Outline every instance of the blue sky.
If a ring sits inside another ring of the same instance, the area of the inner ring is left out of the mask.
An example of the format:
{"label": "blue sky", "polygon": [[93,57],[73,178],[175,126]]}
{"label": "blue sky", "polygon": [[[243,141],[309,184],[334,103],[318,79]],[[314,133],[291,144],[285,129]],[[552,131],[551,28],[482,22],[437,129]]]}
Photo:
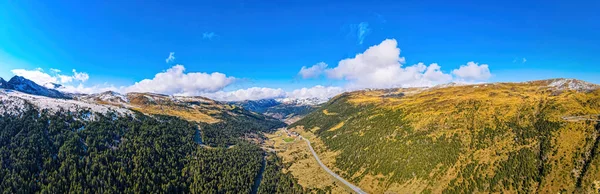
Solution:
{"label": "blue sky", "polygon": [[[491,76],[476,81],[521,81],[560,77],[576,78],[600,84],[600,26],[599,1],[508,1],[491,2],[471,1],[292,1],[87,1],[64,1],[60,3],[45,1],[9,1],[0,2],[0,77],[12,78],[14,69],[32,70],[39,68],[50,74],[50,68],[62,70],[63,74],[73,69],[90,75],[83,85],[89,87],[100,84],[117,86],[129,86],[144,79],[152,79],[158,73],[163,72],[177,64],[183,65],[186,72],[221,73],[237,79],[213,90],[195,86],[188,89],[200,89],[202,93],[221,91],[227,92],[250,87],[280,88],[288,92],[299,88],[316,86],[349,88],[351,84],[365,87],[377,87],[353,72],[334,70],[342,59],[352,58],[387,39],[394,39],[404,58],[402,68],[422,62],[427,66],[432,63],[438,63],[443,73],[452,76],[452,80],[463,79],[452,72],[471,61],[488,65]],[[320,62],[326,63],[331,70],[339,72],[337,78],[330,72],[304,80],[298,73],[303,66],[309,67]],[[175,61],[168,63],[164,62],[171,52],[175,52]],[[399,80],[394,86],[404,86],[406,82]],[[74,81],[68,84],[80,84]]]}

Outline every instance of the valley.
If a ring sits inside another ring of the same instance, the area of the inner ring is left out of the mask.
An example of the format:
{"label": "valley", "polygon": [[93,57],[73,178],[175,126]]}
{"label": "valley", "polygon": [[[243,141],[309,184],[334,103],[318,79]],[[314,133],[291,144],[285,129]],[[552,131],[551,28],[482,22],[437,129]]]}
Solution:
{"label": "valley", "polygon": [[173,1],[93,1],[0,0],[0,194],[172,194],[558,194],[600,194],[600,13],[600,0],[564,1],[255,1],[250,0],[212,1],[179,0]]}
{"label": "valley", "polygon": [[[24,93],[15,88],[0,90],[0,150],[1,160],[0,179],[4,180],[0,187],[5,192],[103,192],[122,191],[133,193],[152,191],[198,193],[210,192],[273,193],[408,193],[535,192],[593,192],[600,186],[600,143],[600,87],[577,80],[554,79],[519,83],[500,83],[465,85],[451,84],[428,88],[408,88],[354,91],[341,94],[322,104],[304,104],[271,100],[258,102],[221,102],[202,97],[171,96],[148,93],[127,93],[107,92],[89,95],[61,94],[64,98],[57,98],[55,93],[28,89]],[[25,80],[29,88],[45,89]]]}

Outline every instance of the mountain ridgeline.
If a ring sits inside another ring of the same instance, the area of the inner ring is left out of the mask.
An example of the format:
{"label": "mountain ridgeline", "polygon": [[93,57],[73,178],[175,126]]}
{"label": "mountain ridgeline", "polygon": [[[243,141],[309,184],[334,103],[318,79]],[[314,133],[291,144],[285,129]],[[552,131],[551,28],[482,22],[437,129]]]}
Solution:
{"label": "mountain ridgeline", "polygon": [[472,193],[476,192],[525,193],[585,193],[598,192],[600,188],[600,123],[600,86],[567,78],[519,83],[502,83],[385,90],[356,91],[339,95],[301,120],[293,124],[289,128],[315,133],[327,148],[321,152],[340,175],[370,193]]}
{"label": "mountain ridgeline", "polygon": [[[450,84],[427,88],[413,88],[357,91],[341,94],[322,104],[316,100],[302,100],[278,99],[236,102],[221,102],[202,97],[171,96],[151,93],[127,93],[105,92],[97,94],[67,94],[53,89],[58,85],[48,84],[46,88],[20,76],[7,81],[0,78],[0,178],[0,192],[9,193],[324,193],[333,191],[329,184],[316,187],[296,170],[310,167],[311,163],[303,163],[299,169],[295,157],[282,157],[284,152],[264,143],[266,136],[280,138],[281,146],[302,149],[289,132],[274,130],[287,126],[287,130],[296,130],[309,135],[322,161],[343,178],[370,193],[594,193],[600,190],[600,86],[573,79],[557,79],[515,83],[502,83],[467,85]],[[301,150],[290,151],[302,154]]]}
{"label": "mountain ridgeline", "polygon": [[0,79],[0,89],[7,89],[19,91],[24,93],[55,98],[70,98],[70,96],[54,89],[50,89],[39,85],[32,81],[24,78],[20,76],[15,76],[8,81],[8,82],[1,78]]}

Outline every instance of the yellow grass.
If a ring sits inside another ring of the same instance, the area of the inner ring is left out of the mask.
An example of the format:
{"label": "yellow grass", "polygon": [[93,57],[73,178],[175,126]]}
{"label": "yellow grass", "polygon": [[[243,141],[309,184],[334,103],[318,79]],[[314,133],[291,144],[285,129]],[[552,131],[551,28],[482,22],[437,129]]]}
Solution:
{"label": "yellow grass", "polygon": [[197,110],[191,109],[175,109],[169,106],[164,106],[156,105],[158,106],[151,105],[149,106],[133,107],[132,109],[143,113],[150,114],[167,115],[172,116],[176,116],[182,118],[186,120],[199,122],[210,123],[215,123],[221,121],[214,118]]}
{"label": "yellow grass", "polygon": [[328,130],[329,131],[334,131],[340,128],[344,125],[344,122],[343,121],[339,123]]}
{"label": "yellow grass", "polygon": [[337,115],[337,113],[328,112],[328,110],[324,109],[326,110],[321,111],[323,112],[323,114],[331,116],[333,115]]}
{"label": "yellow grass", "polygon": [[[405,114],[406,118],[415,130],[429,130],[435,127],[435,131],[430,132],[429,136],[433,138],[458,134],[465,145],[471,142],[471,133],[487,129],[494,128],[496,119],[500,122],[507,122],[518,115],[524,116],[518,121],[520,125],[531,125],[531,115],[538,111],[536,105],[542,101],[550,102],[557,105],[557,110],[552,110],[548,116],[551,121],[562,122],[564,116],[581,116],[577,119],[600,114],[600,90],[589,92],[565,91],[555,94],[540,81],[530,83],[505,83],[470,85],[441,88],[424,89],[420,88],[406,89],[400,89],[395,92],[404,92],[404,97],[381,97],[385,94],[382,90],[353,92],[349,94],[348,101],[353,105],[359,105],[370,104],[382,109],[402,110]],[[440,177],[435,180],[433,184],[417,180],[413,180],[400,184],[384,185],[385,175],[367,175],[356,185],[374,194],[387,192],[404,193],[422,192],[425,188],[431,189],[433,193],[441,193],[452,179],[456,177],[463,166],[475,161],[481,164],[486,164],[490,165],[486,172],[491,176],[497,163],[508,159],[508,153],[527,147],[534,149],[540,143],[534,142],[530,145],[520,146],[515,146],[513,140],[516,136],[511,132],[497,138],[489,148],[477,150],[466,148],[457,163],[451,167]],[[558,154],[549,156],[549,163],[553,164],[551,174],[545,177],[544,183],[553,184],[553,188],[542,184],[540,193],[556,193],[562,188],[574,188],[574,182],[573,171],[583,167],[573,165],[572,159],[577,150],[589,150],[589,145],[584,145],[585,139],[591,132],[595,123],[589,124],[576,119],[565,125],[555,134],[552,144],[557,145]],[[327,165],[333,168],[337,154],[328,151],[321,141],[311,140],[321,147],[317,151]],[[600,169],[593,165],[588,176],[595,176],[600,177]],[[327,130],[334,131],[343,127],[344,121]],[[474,110],[460,112],[459,107],[466,107]],[[324,109],[322,114],[329,115],[336,115]],[[464,103],[473,103],[478,104],[478,109],[473,109],[474,105]],[[370,115],[369,119],[378,115]],[[534,107],[528,110],[524,107]],[[360,135],[360,131],[355,132]]]}

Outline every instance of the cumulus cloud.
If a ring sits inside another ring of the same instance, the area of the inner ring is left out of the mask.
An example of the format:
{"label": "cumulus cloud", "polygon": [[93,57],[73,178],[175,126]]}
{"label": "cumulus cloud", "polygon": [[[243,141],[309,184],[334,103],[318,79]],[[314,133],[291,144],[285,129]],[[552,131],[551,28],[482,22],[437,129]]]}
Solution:
{"label": "cumulus cloud", "polygon": [[130,86],[125,89],[125,92],[148,92],[166,94],[173,95],[171,94],[186,95],[196,95],[202,93],[209,93],[216,92],[233,83],[237,79],[233,77],[229,77],[222,73],[217,72],[209,74],[210,73],[193,72],[185,73],[185,67],[182,65],[175,65],[167,70],[157,74],[151,79],[145,79]]}
{"label": "cumulus cloud", "polygon": [[58,83],[58,78],[54,76],[52,76],[44,72],[39,69],[30,70],[20,69],[14,69],[10,71],[15,75],[20,76],[33,81],[34,82],[40,85],[43,85],[47,83]]}
{"label": "cumulus cloud", "polygon": [[73,76],[71,76],[73,79],[83,82],[87,81],[89,79],[89,75],[87,73],[79,72],[78,72],[74,69],[71,71],[73,72]]}
{"label": "cumulus cloud", "polygon": [[205,39],[211,40],[219,35],[215,34],[217,33],[211,32],[205,32],[202,34],[202,38]]}
{"label": "cumulus cloud", "polygon": [[479,65],[478,63],[473,62],[469,62],[465,65],[461,65],[459,69],[456,69],[452,71],[453,74],[459,78],[464,80],[473,81],[481,81],[489,79],[491,76],[491,74],[487,64],[483,64]]}
{"label": "cumulus cloud", "polygon": [[122,88],[123,87],[117,87],[108,84],[96,85],[89,87],[83,85],[85,84],[80,83],[76,86],[68,85],[64,85],[56,89],[63,92],[73,93],[88,94],[100,93],[102,92],[111,91],[120,92]]}
{"label": "cumulus cloud", "polygon": [[286,96],[285,90],[279,89],[259,87],[251,87],[253,88],[242,89],[228,92],[220,91],[212,93],[207,93],[203,95],[210,98],[222,101],[233,101],[254,100],[267,99],[278,98],[282,98]]}
{"label": "cumulus cloud", "polygon": [[340,87],[327,87],[319,85],[309,88],[305,88],[297,89],[287,93],[287,97],[292,98],[310,98],[327,99],[346,91],[346,90]]}
{"label": "cumulus cloud", "polygon": [[166,64],[167,63],[173,62],[175,59],[175,55],[174,57],[175,53],[174,52],[170,52],[168,58],[166,58],[165,62],[166,60]]}
{"label": "cumulus cloud", "polygon": [[305,79],[311,78],[315,78],[321,75],[327,67],[327,64],[323,62],[320,62],[310,67],[303,66],[299,72],[298,75]]}
{"label": "cumulus cloud", "polygon": [[225,101],[232,101],[255,100],[267,99],[282,98],[297,98],[301,99],[308,98],[317,98],[323,100],[328,99],[347,90],[340,87],[327,87],[318,85],[310,88],[303,88],[294,90],[290,92],[286,92],[280,88],[275,88],[255,87],[226,92],[222,91],[200,94],[202,95],[216,100]]}
{"label": "cumulus cloud", "polygon": [[[61,74],[62,71],[58,69],[50,68],[50,74],[45,72],[42,68],[37,68],[33,70],[17,69],[11,70],[12,73],[18,76],[21,76],[34,82],[40,85],[61,91],[65,92],[74,93],[93,93],[102,92],[110,90],[118,91],[118,88],[112,86],[104,85],[100,85],[89,87],[84,86],[83,82],[85,82],[89,79],[89,75],[84,72],[79,72],[73,68],[72,75]],[[79,82],[77,86],[69,85],[76,81]],[[60,87],[56,88],[54,84],[60,84]]]}
{"label": "cumulus cloud", "polygon": [[60,74],[61,71],[57,69],[49,69],[54,74],[52,75],[45,72],[41,68],[37,68],[33,70],[17,69],[10,70],[14,75],[21,76],[34,82],[40,85],[45,85],[49,83],[66,84],[75,81],[86,82],[89,78],[89,74],[82,72],[77,72],[74,68],[72,71],[73,75],[66,75]]}
{"label": "cumulus cloud", "polygon": [[[444,74],[441,70],[441,68],[437,63],[433,63],[429,65],[426,70],[423,74],[423,77],[427,80],[429,80],[436,83],[442,83],[449,82],[451,79],[452,81],[452,76],[448,74]],[[424,65],[423,63],[419,63],[419,65]]]}
{"label": "cumulus cloud", "polygon": [[401,67],[405,62],[405,58],[400,56],[400,50],[397,46],[397,41],[393,39],[386,39],[378,45],[373,46],[369,48],[363,53],[358,54],[353,58],[344,59],[340,61],[336,67],[325,70],[327,77],[337,79],[344,79],[349,81],[349,87],[354,89],[367,88],[413,87],[430,86],[450,81],[452,79],[451,75],[443,73],[440,66],[435,63],[428,66],[422,63],[417,64],[405,67]]}

